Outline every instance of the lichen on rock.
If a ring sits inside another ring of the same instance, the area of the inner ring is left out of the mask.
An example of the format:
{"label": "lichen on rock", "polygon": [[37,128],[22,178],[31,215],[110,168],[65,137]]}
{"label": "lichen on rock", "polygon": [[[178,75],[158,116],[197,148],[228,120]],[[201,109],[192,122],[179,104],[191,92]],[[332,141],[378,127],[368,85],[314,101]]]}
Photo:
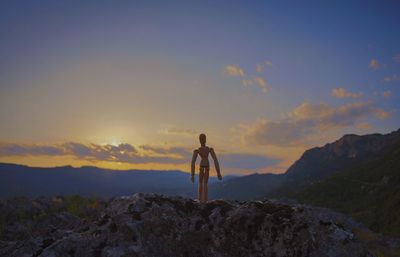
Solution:
{"label": "lichen on rock", "polygon": [[[37,222],[27,217],[28,222],[22,222],[17,219],[7,219],[5,229],[0,242],[0,256],[17,257],[30,256],[45,257],[84,256],[102,257],[133,256],[144,257],[154,256],[159,257],[166,256],[217,256],[273,256],[277,257],[290,256],[340,257],[373,256],[364,245],[352,232],[352,221],[339,214],[323,209],[294,204],[290,205],[266,200],[245,202],[214,200],[207,203],[200,203],[192,199],[180,197],[167,197],[162,195],[138,193],[130,196],[115,197],[100,204],[98,209],[88,217],[78,217],[65,212],[52,213]],[[54,203],[50,199],[24,201],[26,211],[38,214],[47,212]],[[1,211],[10,215],[20,208],[7,201],[0,205]],[[15,229],[15,234],[9,229]],[[29,230],[26,224],[30,224]]]}

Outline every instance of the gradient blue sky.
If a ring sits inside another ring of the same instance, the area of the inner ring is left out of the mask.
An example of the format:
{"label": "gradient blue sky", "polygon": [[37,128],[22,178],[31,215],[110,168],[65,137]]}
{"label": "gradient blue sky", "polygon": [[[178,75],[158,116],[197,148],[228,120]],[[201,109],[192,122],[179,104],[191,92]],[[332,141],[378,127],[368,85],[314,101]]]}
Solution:
{"label": "gradient blue sky", "polygon": [[226,173],[282,172],[308,148],[322,145],[347,133],[365,134],[374,132],[387,133],[400,127],[399,102],[400,84],[400,3],[396,1],[94,1],[1,1],[0,10],[0,161],[45,166],[69,164],[77,166],[87,164],[124,169],[129,168],[189,169],[191,150],[198,145],[197,133],[206,132],[209,142],[219,154]]}

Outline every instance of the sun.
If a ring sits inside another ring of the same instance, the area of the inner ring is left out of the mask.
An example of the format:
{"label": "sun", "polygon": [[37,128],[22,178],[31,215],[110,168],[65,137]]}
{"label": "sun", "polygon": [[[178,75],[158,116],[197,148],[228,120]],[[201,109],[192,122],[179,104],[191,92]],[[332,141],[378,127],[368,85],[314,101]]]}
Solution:
{"label": "sun", "polygon": [[119,146],[122,142],[120,140],[114,139],[110,139],[112,140],[108,140],[100,144],[103,145],[103,146],[105,145],[109,145],[118,147],[116,146]]}
{"label": "sun", "polygon": [[110,143],[110,145],[114,146],[118,146],[122,143],[120,141],[116,140],[112,140]]}

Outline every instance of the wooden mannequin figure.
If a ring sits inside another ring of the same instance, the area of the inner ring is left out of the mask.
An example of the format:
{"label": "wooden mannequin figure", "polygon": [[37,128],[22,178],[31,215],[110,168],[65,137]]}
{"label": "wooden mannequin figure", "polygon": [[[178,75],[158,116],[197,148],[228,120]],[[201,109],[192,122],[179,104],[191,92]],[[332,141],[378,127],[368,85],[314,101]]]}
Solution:
{"label": "wooden mannequin figure", "polygon": [[193,184],[194,182],[195,166],[198,154],[201,158],[199,176],[198,197],[200,202],[205,203],[208,201],[208,182],[210,166],[208,156],[210,152],[213,159],[217,174],[219,180],[222,180],[222,177],[220,171],[219,163],[215,152],[213,148],[206,146],[206,134],[200,134],[199,139],[201,146],[197,149],[194,150],[191,165],[191,180]]}

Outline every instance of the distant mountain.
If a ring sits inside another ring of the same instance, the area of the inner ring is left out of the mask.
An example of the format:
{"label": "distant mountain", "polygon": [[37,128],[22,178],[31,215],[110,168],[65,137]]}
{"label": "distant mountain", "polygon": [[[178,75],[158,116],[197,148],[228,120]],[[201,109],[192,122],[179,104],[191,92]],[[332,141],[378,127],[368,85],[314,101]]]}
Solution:
{"label": "distant mountain", "polygon": [[375,134],[361,136],[357,135],[346,135],[333,143],[329,143],[322,147],[316,147],[308,150],[289,168],[285,174],[285,178],[280,188],[271,195],[286,195],[291,192],[295,192],[324,179],[333,174],[342,170],[350,168],[375,159],[381,158],[393,144],[400,141],[400,129],[387,135]]}
{"label": "distant mountain", "polygon": [[[193,197],[197,194],[197,183],[194,187],[190,182],[190,175],[181,171],[144,171],[139,170],[123,171],[109,170],[92,167],[73,168],[69,166],[52,168],[34,168],[25,166],[9,164],[0,164],[0,197],[16,196],[18,195],[33,196],[63,194],[73,194],[107,196],[125,195],[140,192],[152,192],[170,195],[177,195]],[[216,177],[210,177],[209,194],[209,199],[219,199],[217,198],[244,200],[254,199],[291,197],[309,186],[319,182],[340,171],[354,167],[369,161],[381,158],[388,149],[400,140],[400,130],[385,135],[375,134],[361,136],[355,135],[346,135],[333,143],[329,143],[322,147],[316,147],[306,151],[284,174],[253,174],[239,177],[225,176],[222,182],[215,183]]]}
{"label": "distant mountain", "polygon": [[379,158],[375,160],[367,162],[361,165],[339,172],[325,180],[314,184],[294,196],[304,203],[327,207],[349,214],[373,230],[390,235],[400,236],[400,143],[398,143]]}
{"label": "distant mountain", "polygon": [[[138,192],[149,192],[192,197],[196,196],[197,192],[197,185],[198,177],[194,186],[190,181],[190,174],[180,171],[174,170],[170,171],[148,170],[132,170],[124,171],[104,169],[89,166],[78,168],[68,166],[49,168],[38,168],[21,165],[0,163],[0,197],[25,196],[33,197],[42,196],[67,195],[78,194],[84,196],[102,196],[107,197],[123,195],[129,195]],[[218,180],[214,177],[209,178],[210,185]],[[225,176],[223,180],[229,180],[233,176]]]}
{"label": "distant mountain", "polygon": [[268,174],[260,174],[256,173],[249,175],[238,177],[228,180],[226,180],[221,183],[217,183],[209,185],[209,199],[215,199],[222,198],[224,199],[239,200],[260,199],[264,197],[266,193],[280,187],[283,181],[284,175]]}
{"label": "distant mountain", "polygon": [[342,170],[351,168],[372,160],[381,158],[392,145],[400,141],[400,129],[389,134],[351,135],[346,135],[334,142],[326,144],[325,146],[312,148],[304,152],[300,159],[295,162],[284,174],[277,175],[271,174],[254,174],[240,177],[215,185],[210,185],[209,191],[213,199],[222,198],[244,200],[268,198],[286,198],[291,197],[298,192],[313,184],[323,180],[332,175]]}

